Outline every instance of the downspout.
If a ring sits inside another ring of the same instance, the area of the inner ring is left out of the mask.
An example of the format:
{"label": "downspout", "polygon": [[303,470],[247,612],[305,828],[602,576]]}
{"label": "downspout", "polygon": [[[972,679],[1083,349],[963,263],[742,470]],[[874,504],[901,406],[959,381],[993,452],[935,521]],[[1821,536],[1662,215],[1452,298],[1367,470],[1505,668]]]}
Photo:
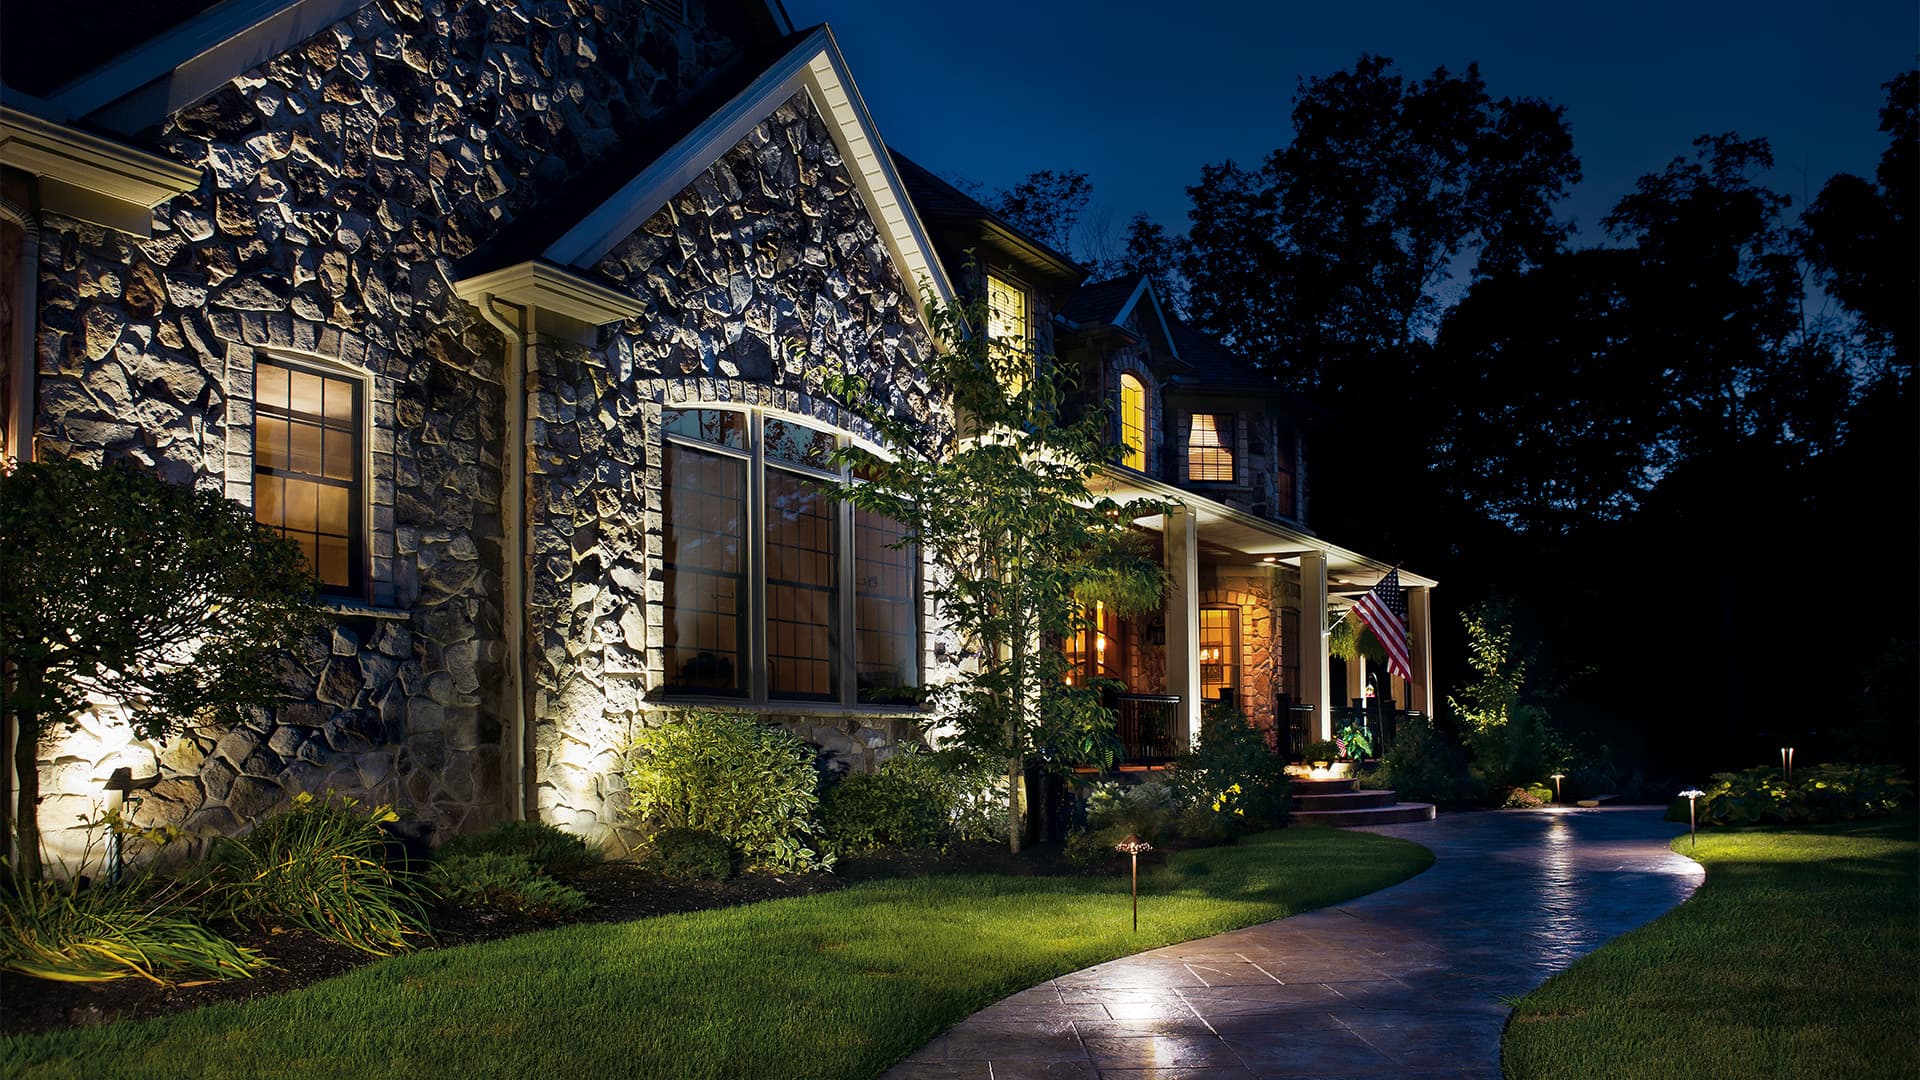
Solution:
{"label": "downspout", "polygon": [[[492,293],[481,294],[477,307],[485,320],[501,332],[506,341],[504,383],[506,391],[505,451],[502,456],[506,474],[502,501],[503,561],[503,634],[506,651],[501,698],[506,710],[511,744],[509,759],[513,773],[513,818],[518,821],[538,818],[532,779],[531,727],[529,720],[527,667],[529,612],[527,557],[530,507],[527,498],[528,449],[526,416],[528,388],[528,357],[533,333],[532,314],[527,308],[509,304],[498,305]],[[513,322],[501,314],[502,307],[513,315]]]}
{"label": "downspout", "polygon": [[[33,431],[37,415],[37,332],[39,320],[37,293],[40,221],[32,211],[12,200],[0,196],[0,218],[17,224],[23,232],[14,278],[19,300],[14,316],[12,341],[5,343],[11,362],[6,386],[0,388],[10,404],[0,455],[13,462],[33,461]],[[9,715],[0,734],[0,747],[4,747],[6,767],[0,769],[0,822],[6,837],[4,850],[12,867],[19,864],[14,823],[19,812],[13,801],[18,790],[14,770],[17,729]]]}

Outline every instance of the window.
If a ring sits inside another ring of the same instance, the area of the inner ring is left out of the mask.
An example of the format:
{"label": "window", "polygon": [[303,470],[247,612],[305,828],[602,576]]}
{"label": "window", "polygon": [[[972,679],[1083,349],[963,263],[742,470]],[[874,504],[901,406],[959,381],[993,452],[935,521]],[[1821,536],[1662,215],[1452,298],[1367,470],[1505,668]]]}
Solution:
{"label": "window", "polygon": [[1194,413],[1191,418],[1188,451],[1188,476],[1191,481],[1233,482],[1235,478],[1234,465],[1234,417],[1230,414]]}
{"label": "window", "polygon": [[[988,333],[993,358],[998,365],[1016,361],[1026,362],[1030,352],[1033,333],[1029,295],[1025,289],[1012,281],[990,274],[986,278],[988,317]],[[1016,373],[1008,390],[1018,391],[1024,383],[1024,377]]]}
{"label": "window", "polygon": [[828,459],[841,437],[791,420],[737,410],[683,409],[663,412],[664,522],[664,692],[669,695],[714,695],[752,700],[881,703],[911,701],[919,684],[918,556],[899,523],[840,504],[823,487],[839,478]]}
{"label": "window", "polygon": [[1120,434],[1127,451],[1121,462],[1125,467],[1145,472],[1147,456],[1148,412],[1145,385],[1135,375],[1128,373],[1120,377]]}
{"label": "window", "polygon": [[1199,612],[1199,637],[1201,697],[1206,700],[1216,700],[1222,697],[1222,690],[1232,691],[1239,684],[1239,609],[1234,607],[1202,608]]}
{"label": "window", "polygon": [[300,546],[327,593],[360,597],[366,592],[362,447],[362,386],[359,381],[281,362],[261,360],[255,370],[254,504],[256,519]]}
{"label": "window", "polygon": [[1068,642],[1066,651],[1069,665],[1068,685],[1101,678],[1126,682],[1128,675],[1126,648],[1126,623],[1100,602],[1096,602],[1093,611],[1084,612],[1085,623]]}

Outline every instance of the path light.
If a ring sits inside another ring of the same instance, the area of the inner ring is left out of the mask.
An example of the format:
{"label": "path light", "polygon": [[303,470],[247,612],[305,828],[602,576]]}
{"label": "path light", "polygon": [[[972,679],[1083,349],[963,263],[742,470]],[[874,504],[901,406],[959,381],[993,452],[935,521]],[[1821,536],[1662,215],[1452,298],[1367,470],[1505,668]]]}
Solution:
{"label": "path light", "polygon": [[1705,795],[1703,791],[1690,788],[1679,793],[1680,797],[1686,797],[1689,801],[1690,846],[1697,848],[1697,827],[1696,800]]}
{"label": "path light", "polygon": [[1790,784],[1794,751],[1794,747],[1784,747],[1780,751],[1783,765],[1784,781]]}
{"label": "path light", "polygon": [[1130,855],[1132,867],[1132,887],[1133,931],[1138,932],[1138,854],[1152,850],[1150,843],[1142,840],[1135,834],[1130,833],[1124,840],[1117,844],[1115,850]]}
{"label": "path light", "polygon": [[1550,779],[1554,781],[1555,795],[1555,802],[1560,803],[1564,801],[1561,792],[1561,783],[1565,776],[1563,773],[1555,773],[1550,775]]}
{"label": "path light", "polygon": [[[159,772],[135,779],[129,766],[122,766],[113,770],[102,787],[108,792],[107,807],[110,815],[122,808],[132,793],[149,789],[157,785],[160,779]],[[108,849],[107,873],[110,884],[118,884],[123,874],[123,857],[118,820],[111,820],[104,840]]]}

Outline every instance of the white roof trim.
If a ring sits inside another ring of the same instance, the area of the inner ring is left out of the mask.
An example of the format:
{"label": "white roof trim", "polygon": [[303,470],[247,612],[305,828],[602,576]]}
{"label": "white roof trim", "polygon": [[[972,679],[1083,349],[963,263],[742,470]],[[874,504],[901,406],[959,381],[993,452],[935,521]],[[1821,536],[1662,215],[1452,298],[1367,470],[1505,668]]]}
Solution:
{"label": "white roof trim", "polygon": [[514,303],[556,313],[592,326],[599,326],[639,316],[645,312],[645,305],[633,297],[588,279],[568,269],[536,261],[527,261],[453,282],[454,291],[461,299],[477,305],[489,294]]}
{"label": "white roof trim", "polygon": [[1175,360],[1180,359],[1177,345],[1150,277],[1142,273],[1141,281],[1113,319],[1115,325],[1123,324],[1127,316],[1144,296],[1149,300],[1155,317],[1159,321],[1162,335],[1167,345],[1170,354]]}
{"label": "white roof trim", "polygon": [[40,177],[43,204],[59,213],[142,236],[150,235],[152,206],[198,188],[202,174],[194,168],[6,106],[0,106],[0,162]]}
{"label": "white roof trim", "polygon": [[746,136],[748,132],[793,95],[804,90],[827,125],[871,217],[878,226],[904,283],[912,290],[927,282],[942,303],[952,302],[953,290],[934,257],[921,222],[903,193],[902,186],[830,31],[824,26],[811,33],[748,86],[545,250],[543,257],[553,263],[589,270]]}
{"label": "white roof trim", "polygon": [[130,132],[142,129],[211,92],[234,77],[290,49],[367,4],[370,0],[227,0],[71,82],[49,96],[52,103],[70,117],[90,117],[108,129]]}

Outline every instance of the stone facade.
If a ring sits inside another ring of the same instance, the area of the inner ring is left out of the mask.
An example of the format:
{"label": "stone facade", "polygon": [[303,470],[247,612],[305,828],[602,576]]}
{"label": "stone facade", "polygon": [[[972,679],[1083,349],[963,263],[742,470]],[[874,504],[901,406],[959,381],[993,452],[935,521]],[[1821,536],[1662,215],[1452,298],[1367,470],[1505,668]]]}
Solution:
{"label": "stone facade", "polygon": [[[39,253],[37,452],[142,462],[172,480],[252,500],[252,373],[259,358],[283,357],[335,371],[365,386],[369,594],[327,633],[280,660],[288,701],[232,729],[196,732],[162,746],[134,744],[115,732],[107,706],[42,762],[43,818],[54,858],[78,858],[84,832],[73,822],[98,808],[100,783],[115,764],[158,764],[163,781],[140,800],[137,820],[177,822],[198,836],[236,831],[297,791],[336,790],[398,804],[422,833],[478,828],[509,813],[499,690],[502,659],[502,475],[505,399],[499,338],[452,294],[453,265],[539,202],[540,194],[604,158],[649,118],[684,100],[740,51],[692,4],[688,21],[648,3],[376,0],[300,45],[233,80],[137,138],[145,148],[204,171],[200,189],[157,206],[147,240],[57,216],[45,217]],[[638,325],[585,365],[603,373],[587,407],[608,410],[580,427],[645,439],[635,370],[657,376],[703,350],[686,337],[721,327],[715,320]],[[587,467],[590,494],[572,488],[556,520],[584,505],[646,504],[643,449],[615,441]],[[556,366],[545,423],[581,403]],[[706,312],[704,286],[661,278],[650,287],[689,295]],[[825,238],[836,258],[869,255],[837,246],[845,225]],[[542,540],[570,547],[579,535],[552,527]],[[544,431],[548,453],[567,438],[559,424]],[[631,554],[645,553],[645,528],[633,531]]]}

